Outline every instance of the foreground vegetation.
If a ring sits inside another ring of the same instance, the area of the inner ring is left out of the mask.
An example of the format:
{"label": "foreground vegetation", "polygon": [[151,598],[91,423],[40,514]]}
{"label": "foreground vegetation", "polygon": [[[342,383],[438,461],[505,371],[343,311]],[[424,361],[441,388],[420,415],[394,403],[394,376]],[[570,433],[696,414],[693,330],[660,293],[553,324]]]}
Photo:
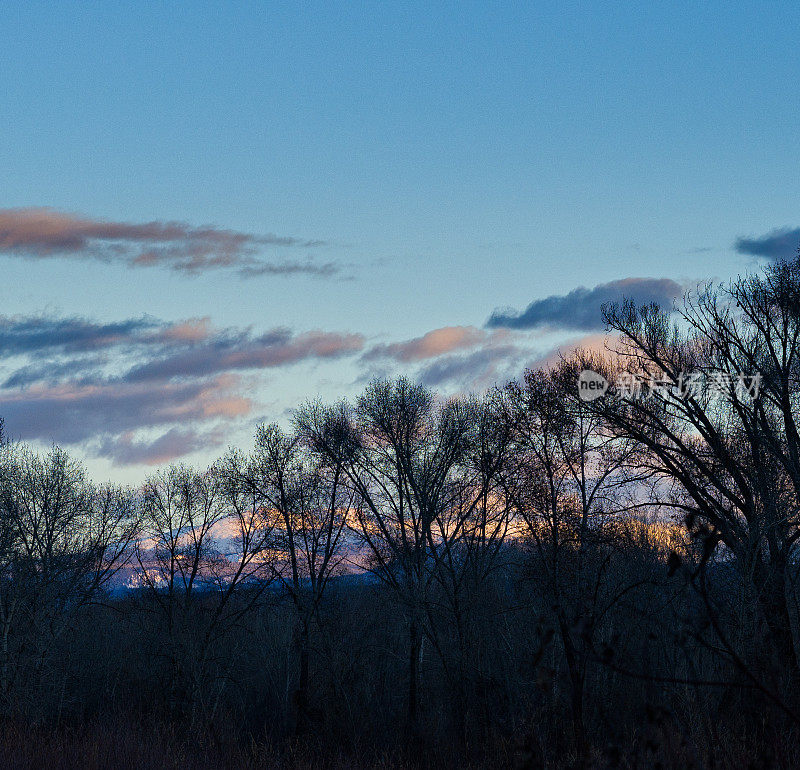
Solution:
{"label": "foreground vegetation", "polygon": [[[204,472],[177,465],[155,473],[138,490],[91,484],[77,463],[58,448],[43,456],[7,440],[0,451],[0,765],[10,767],[467,767],[794,767],[799,765],[797,540],[800,536],[800,261],[688,297],[675,325],[663,310],[626,304],[604,308],[615,348],[606,357],[583,352],[485,396],[445,400],[405,380],[374,382],[355,403],[307,404],[297,410],[291,431],[261,425],[252,452],[231,451]],[[611,392],[593,401],[580,400],[576,383],[585,368],[618,382],[623,375],[681,384],[686,373],[702,374],[704,385]],[[741,373],[761,375],[758,393],[741,388]]]}

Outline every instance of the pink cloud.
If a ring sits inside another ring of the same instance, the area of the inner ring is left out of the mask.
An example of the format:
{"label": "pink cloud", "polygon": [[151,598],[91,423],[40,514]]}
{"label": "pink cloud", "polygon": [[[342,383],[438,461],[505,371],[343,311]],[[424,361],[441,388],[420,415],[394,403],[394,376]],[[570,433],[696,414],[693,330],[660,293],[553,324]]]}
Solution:
{"label": "pink cloud", "polygon": [[10,434],[25,440],[37,439],[67,444],[76,444],[105,435],[120,434],[138,429],[177,425],[186,426],[192,421],[229,420],[246,416],[252,410],[252,401],[238,394],[239,379],[232,375],[222,375],[209,380],[161,383],[124,383],[117,381],[94,384],[70,383],[54,386],[35,385],[23,390],[4,392],[2,411]]}
{"label": "pink cloud", "polygon": [[288,329],[276,328],[258,337],[253,337],[247,332],[223,331],[197,344],[160,357],[154,357],[131,369],[124,377],[129,381],[149,381],[170,379],[176,377],[195,377],[236,370],[273,368],[308,360],[333,359],[352,355],[362,349],[364,344],[364,335],[316,330],[295,335]]}
{"label": "pink cloud", "polygon": [[301,239],[271,234],[261,235],[214,227],[209,225],[197,226],[175,221],[154,221],[138,223],[108,221],[42,207],[0,209],[0,253],[38,259],[59,257],[88,258],[140,267],[162,266],[185,273],[197,273],[208,269],[230,268],[249,276],[269,274],[276,275],[306,274],[318,277],[331,277],[339,274],[339,265],[330,262],[319,264],[309,258],[302,261],[266,261],[258,255],[267,247],[297,247],[310,248],[324,245],[323,241]]}
{"label": "pink cloud", "polygon": [[470,349],[482,344],[503,334],[503,332],[488,332],[472,326],[454,326],[440,328],[428,332],[420,337],[401,342],[388,344],[380,344],[372,347],[365,355],[365,359],[390,358],[403,362],[413,362],[433,358],[459,350]]}
{"label": "pink cloud", "polygon": [[200,342],[208,338],[211,333],[210,317],[206,317],[189,319],[178,323],[172,324],[159,333],[159,339],[170,342],[187,343],[193,343]]}
{"label": "pink cloud", "polygon": [[597,333],[573,338],[556,346],[544,354],[529,363],[528,367],[534,369],[540,369],[552,367],[558,363],[562,357],[566,358],[578,350],[605,356],[609,356],[611,352],[607,349],[610,339],[607,334]]}

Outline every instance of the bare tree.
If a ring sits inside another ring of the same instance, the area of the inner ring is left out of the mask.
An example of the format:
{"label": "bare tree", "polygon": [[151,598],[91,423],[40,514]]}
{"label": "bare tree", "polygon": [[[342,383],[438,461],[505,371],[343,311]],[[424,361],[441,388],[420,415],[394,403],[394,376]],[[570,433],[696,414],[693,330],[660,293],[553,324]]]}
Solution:
{"label": "bare tree", "polygon": [[275,519],[269,510],[265,510],[250,490],[239,483],[241,458],[233,454],[201,474],[185,466],[172,466],[149,478],[143,489],[144,534],[136,546],[139,582],[147,591],[166,626],[170,672],[169,693],[171,711],[184,711],[193,723],[201,716],[212,716],[218,699],[209,704],[203,701],[204,686],[215,644],[226,636],[252,608],[272,580],[275,554]]}
{"label": "bare tree", "polygon": [[672,326],[667,313],[654,306],[637,307],[628,302],[603,309],[610,327],[620,335],[618,355],[627,376],[649,381],[667,380],[679,386],[626,390],[616,399],[599,399],[596,403],[618,436],[634,439],[645,449],[638,465],[658,475],[673,491],[669,503],[685,511],[688,526],[703,541],[707,563],[720,545],[732,558],[763,623],[768,645],[754,638],[749,652],[762,680],[773,686],[783,671],[796,680],[798,665],[786,585],[799,535],[800,445],[798,434],[800,402],[800,261],[771,265],[762,276],[748,276],[723,287],[708,286],[688,296],[677,310],[678,322]]}
{"label": "bare tree", "polygon": [[298,735],[306,730],[310,710],[309,685],[312,622],[317,619],[323,596],[331,578],[340,571],[345,557],[345,525],[353,504],[353,492],[346,484],[342,464],[312,455],[297,436],[286,434],[276,424],[258,426],[254,453],[240,468],[239,482],[254,495],[261,507],[275,512],[277,516],[276,534],[283,559],[274,565],[275,575],[291,598],[297,621],[295,636],[299,666],[297,685],[293,692],[289,711],[294,722],[293,731]]}
{"label": "bare tree", "polygon": [[[645,475],[634,476],[628,471],[637,450],[635,442],[617,437],[608,428],[603,415],[593,414],[577,396],[578,371],[587,364],[581,353],[547,370],[526,370],[522,382],[511,382],[503,392],[504,416],[511,432],[512,450],[502,472],[507,496],[535,554],[534,568],[539,571],[537,583],[549,598],[556,630],[563,649],[569,683],[570,707],[576,744],[584,762],[588,757],[584,707],[586,677],[601,619],[624,589],[612,577],[608,568],[613,556],[617,522],[629,508],[628,493],[646,481]],[[604,363],[597,356],[591,361],[595,369],[604,369]]]}
{"label": "bare tree", "polygon": [[[435,639],[429,621],[431,591],[434,580],[454,598],[463,583],[467,561],[456,555],[456,542],[472,543],[473,567],[478,567],[478,545],[484,546],[483,557],[499,544],[505,525],[496,522],[487,501],[496,468],[503,454],[488,441],[487,425],[476,402],[461,400],[438,402],[430,390],[401,378],[395,381],[376,381],[369,386],[354,407],[344,404],[328,407],[313,405],[299,411],[298,425],[311,446],[344,472],[347,482],[357,495],[357,532],[369,555],[368,568],[393,591],[408,615],[408,683],[407,716],[411,733],[417,733],[420,668],[424,633]],[[476,441],[476,432],[481,434],[485,444]]]}
{"label": "bare tree", "polygon": [[114,486],[94,487],[89,483],[81,466],[57,447],[42,457],[23,445],[6,444],[0,450],[0,694],[11,709],[21,706],[10,701],[31,683],[30,677],[42,672],[53,644],[70,626],[79,608],[96,599],[129,557],[129,549],[138,527],[135,499],[130,491]]}
{"label": "bare tree", "polygon": [[499,402],[494,393],[482,400],[472,397],[453,402],[467,416],[462,425],[463,452],[448,473],[439,504],[435,508],[428,551],[430,555],[431,589],[426,602],[426,632],[442,664],[452,696],[459,737],[465,745],[473,738],[480,740],[474,729],[474,723],[492,719],[487,698],[494,684],[484,659],[486,627],[492,623],[497,609],[497,599],[493,591],[497,574],[508,566],[504,549],[512,522],[501,471],[508,458],[510,431],[498,412]]}

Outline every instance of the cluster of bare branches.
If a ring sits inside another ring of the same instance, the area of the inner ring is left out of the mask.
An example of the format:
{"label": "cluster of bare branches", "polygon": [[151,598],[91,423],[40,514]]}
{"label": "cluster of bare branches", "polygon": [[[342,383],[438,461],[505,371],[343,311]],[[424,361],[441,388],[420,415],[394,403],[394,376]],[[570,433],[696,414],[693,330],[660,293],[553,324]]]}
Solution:
{"label": "cluster of bare branches", "polygon": [[[800,526],[800,260],[719,287],[705,286],[671,310],[625,302],[603,308],[611,333],[607,356],[582,351],[484,395],[446,398],[405,379],[374,381],[355,402],[307,403],[296,410],[290,427],[259,425],[252,452],[232,450],[204,471],[175,465],[155,473],[136,489],[92,485],[79,464],[57,448],[43,455],[0,437],[0,701],[4,713],[23,711],[54,670],[53,653],[93,606],[138,618],[138,633],[153,641],[167,713],[192,725],[212,723],[226,705],[231,683],[241,681],[239,650],[278,617],[287,629],[280,729],[300,736],[321,728],[327,711],[357,723],[352,681],[341,673],[343,649],[356,661],[360,645],[381,645],[395,657],[392,704],[402,692],[402,709],[381,705],[403,721],[412,744],[420,747],[431,730],[432,702],[445,703],[451,739],[462,746],[516,730],[541,737],[546,718],[531,726],[534,714],[563,713],[569,718],[569,749],[578,764],[589,765],[610,715],[622,708],[622,686],[642,686],[639,705],[658,700],[654,724],[672,720],[689,755],[700,756],[692,721],[678,716],[700,697],[770,707],[797,728],[797,548]],[[674,383],[669,388],[611,389],[605,397],[582,401],[576,383],[587,368],[608,378]],[[381,600],[374,612],[396,636],[373,640],[371,624],[344,632],[353,595],[368,609],[373,591]],[[761,378],[758,394],[740,387],[742,374]],[[687,374],[703,378],[704,386],[680,387]],[[389,664],[361,663],[380,679]],[[124,600],[110,590],[125,583]]]}

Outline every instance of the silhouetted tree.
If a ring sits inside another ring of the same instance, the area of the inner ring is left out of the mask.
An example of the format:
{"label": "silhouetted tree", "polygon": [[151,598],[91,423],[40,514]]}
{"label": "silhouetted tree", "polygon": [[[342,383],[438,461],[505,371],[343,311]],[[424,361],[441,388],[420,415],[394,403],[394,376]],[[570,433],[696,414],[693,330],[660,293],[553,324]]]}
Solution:
{"label": "silhouetted tree", "polygon": [[[329,407],[309,406],[299,412],[298,425],[311,446],[332,463],[343,468],[348,483],[357,495],[358,535],[370,554],[369,567],[396,595],[408,614],[408,725],[414,734],[418,729],[419,682],[423,635],[430,627],[427,619],[432,582],[444,574],[440,567],[447,563],[454,567],[454,542],[474,536],[490,549],[500,531],[488,522],[494,516],[486,506],[488,530],[480,530],[481,507],[490,492],[493,476],[503,454],[495,445],[489,450],[487,424],[482,418],[480,404],[470,400],[437,401],[432,391],[401,378],[395,381],[376,381],[369,386],[354,406],[343,404]],[[439,584],[452,592],[461,578],[450,570],[450,579]]]}
{"label": "silhouetted tree", "polygon": [[[545,370],[527,370],[521,382],[511,382],[503,392],[504,413],[512,439],[510,458],[503,469],[504,484],[515,514],[524,525],[526,536],[534,548],[536,569],[542,571],[537,585],[546,589],[567,667],[571,713],[576,744],[583,762],[589,761],[584,715],[585,682],[600,620],[609,608],[609,596],[619,595],[621,587],[608,567],[614,555],[615,526],[628,507],[623,489],[647,481],[643,476],[633,477],[627,471],[637,448],[633,441],[615,436],[608,428],[603,415],[591,412],[577,394],[578,358],[572,358]],[[594,368],[602,368],[602,362],[595,357]]]}
{"label": "silhouetted tree", "polygon": [[240,467],[240,483],[253,494],[261,508],[277,512],[278,522],[275,530],[278,546],[286,557],[274,565],[276,577],[289,593],[297,620],[296,639],[299,667],[297,687],[293,690],[290,712],[293,716],[295,734],[300,734],[306,729],[309,710],[310,644],[311,625],[317,615],[328,583],[340,569],[345,556],[345,524],[353,506],[353,492],[345,483],[345,475],[341,462],[313,456],[296,436],[287,434],[275,424],[258,426],[255,451]]}
{"label": "silhouetted tree", "polygon": [[69,628],[79,609],[97,597],[129,557],[129,549],[138,527],[135,499],[129,490],[113,486],[95,487],[87,480],[84,469],[58,447],[41,457],[24,445],[6,444],[0,448],[0,693],[6,709],[13,710],[24,705],[13,698],[22,698],[35,676],[40,675],[48,664],[51,647]]}
{"label": "silhouetted tree", "polygon": [[[741,278],[724,287],[708,286],[689,296],[677,310],[678,323],[672,325],[666,312],[654,306],[635,307],[631,302],[606,306],[604,313],[610,327],[621,335],[617,354],[621,370],[628,376],[655,383],[657,387],[618,391],[619,399],[599,399],[593,403],[619,437],[636,441],[646,452],[639,456],[639,468],[656,473],[671,493],[667,502],[685,512],[688,527],[702,540],[707,562],[720,545],[730,554],[766,629],[768,644],[755,637],[746,656],[759,667],[761,680],[773,687],[784,672],[796,680],[798,666],[786,582],[800,531],[798,525],[800,482],[800,442],[797,429],[800,416],[800,262],[794,261],[769,266],[763,275]],[[658,387],[659,379],[678,383],[678,387]]]}
{"label": "silhouetted tree", "polygon": [[271,511],[262,507],[258,498],[249,487],[240,483],[241,471],[239,458],[233,455],[201,474],[185,466],[173,466],[150,477],[143,487],[143,535],[136,545],[139,582],[147,591],[166,626],[170,675],[168,688],[170,711],[187,715],[192,723],[215,706],[203,704],[204,682],[215,643],[231,632],[241,618],[253,608],[271,581],[274,573],[276,519]]}

